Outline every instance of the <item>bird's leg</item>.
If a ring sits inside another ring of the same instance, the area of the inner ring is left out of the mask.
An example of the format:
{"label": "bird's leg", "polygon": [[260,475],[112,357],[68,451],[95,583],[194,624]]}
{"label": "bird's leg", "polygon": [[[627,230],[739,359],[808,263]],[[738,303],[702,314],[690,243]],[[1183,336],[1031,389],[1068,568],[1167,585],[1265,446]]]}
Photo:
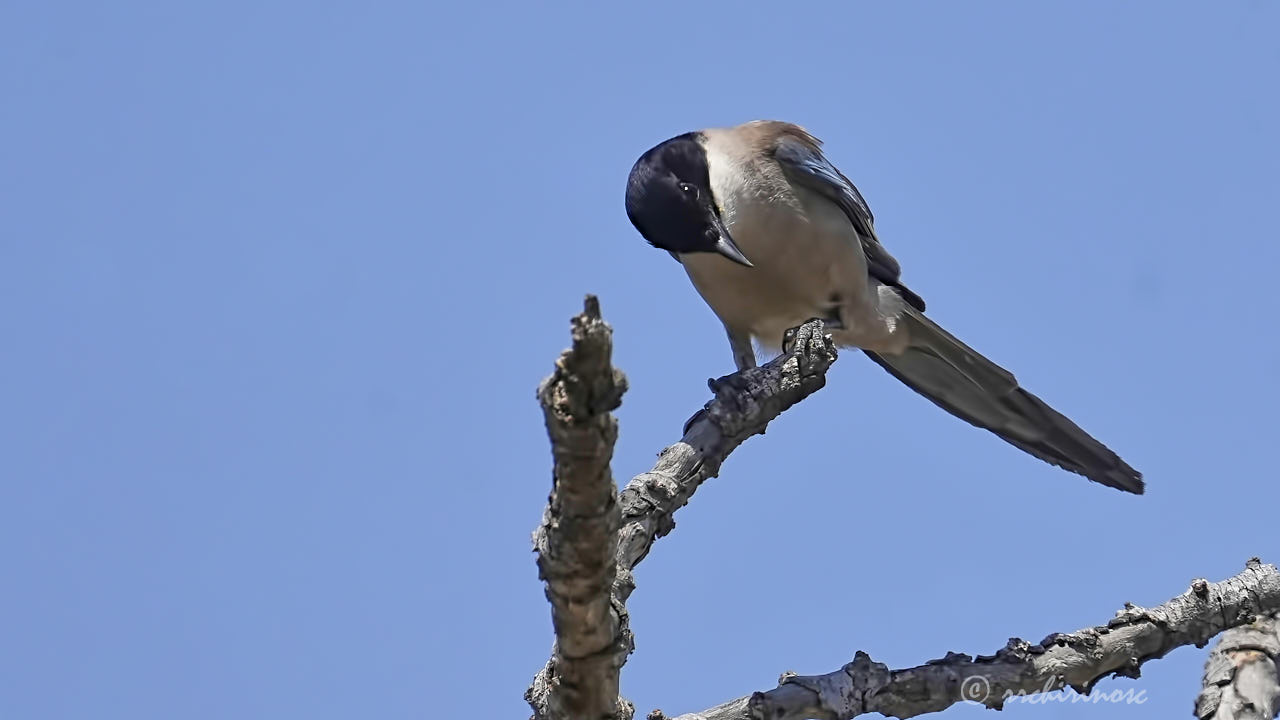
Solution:
{"label": "bird's leg", "polygon": [[828,331],[845,329],[843,308],[844,310],[844,300],[839,293],[832,293],[829,299],[829,304],[824,314],[819,318],[810,318],[813,319],[821,319],[825,327]]}
{"label": "bird's leg", "polygon": [[741,371],[756,367],[756,358],[750,335],[725,326],[737,370]]}
{"label": "bird's leg", "polygon": [[[822,322],[826,332],[838,331],[846,329],[843,319],[843,303],[840,294],[832,294],[829,305],[823,315],[810,318],[806,323],[818,320]],[[795,334],[799,327],[789,329],[783,333],[782,348],[784,353],[791,353],[795,339]]]}
{"label": "bird's leg", "polygon": [[[746,391],[750,388],[741,372],[757,367],[755,353],[752,343],[750,333],[736,330],[725,325],[725,329],[732,351],[737,372],[718,378],[712,378],[708,380],[708,386],[713,393],[718,393],[722,387],[734,388],[740,391]],[[705,410],[700,410],[686,421],[684,431],[688,432],[691,426],[705,414]]]}

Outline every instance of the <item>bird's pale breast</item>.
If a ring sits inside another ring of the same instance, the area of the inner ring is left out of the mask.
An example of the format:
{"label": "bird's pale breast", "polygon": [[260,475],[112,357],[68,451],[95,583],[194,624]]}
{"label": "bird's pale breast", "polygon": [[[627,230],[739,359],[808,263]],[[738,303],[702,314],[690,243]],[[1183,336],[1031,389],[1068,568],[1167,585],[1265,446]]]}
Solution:
{"label": "bird's pale breast", "polygon": [[[733,157],[719,157],[712,160],[711,186],[731,236],[755,267],[747,269],[713,253],[684,254],[681,259],[696,289],[728,327],[754,335],[764,346],[778,347],[786,330],[814,317],[827,316],[835,305],[850,306],[867,302],[868,284],[866,261],[851,223],[839,208],[825,199],[790,184],[776,164],[757,163],[750,166]],[[708,152],[716,152],[715,144],[709,144]]]}

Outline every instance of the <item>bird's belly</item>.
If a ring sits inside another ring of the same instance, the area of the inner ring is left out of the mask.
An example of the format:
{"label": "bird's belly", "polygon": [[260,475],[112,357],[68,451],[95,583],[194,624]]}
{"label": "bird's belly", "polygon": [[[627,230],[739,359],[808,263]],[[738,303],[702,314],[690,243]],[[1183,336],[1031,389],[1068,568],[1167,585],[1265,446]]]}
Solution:
{"label": "bird's belly", "polygon": [[823,218],[775,213],[771,222],[756,217],[753,222],[741,221],[728,224],[731,236],[755,267],[747,268],[712,253],[683,254],[681,260],[696,289],[728,328],[753,335],[764,347],[779,348],[785,331],[815,317],[830,317],[838,309],[867,303],[868,282],[866,262],[857,240],[822,223]]}

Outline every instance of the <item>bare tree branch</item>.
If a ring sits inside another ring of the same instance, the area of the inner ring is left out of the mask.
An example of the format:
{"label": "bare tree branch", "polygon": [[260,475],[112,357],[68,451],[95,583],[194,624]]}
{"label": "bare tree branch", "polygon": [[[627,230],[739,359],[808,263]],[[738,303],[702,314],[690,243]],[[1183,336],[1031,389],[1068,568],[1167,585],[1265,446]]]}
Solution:
{"label": "bare tree branch", "polygon": [[[534,534],[541,573],[546,581],[558,640],[552,657],[525,694],[537,720],[591,718],[630,719],[634,706],[618,696],[618,672],[634,645],[624,604],[634,587],[631,571],[657,539],[674,528],[673,515],[705,480],[715,476],[727,456],[751,435],[763,433],[770,420],[825,385],[825,373],[837,357],[836,351],[820,320],[808,322],[795,331],[790,350],[766,365],[710,381],[714,397],[686,423],[683,439],[663,450],[654,468],[632,479],[616,504],[608,467],[617,428],[608,411],[617,407],[626,381],[608,366],[612,332],[600,318],[598,303],[589,295],[585,312],[574,319],[574,346],[558,360],[556,373],[539,388],[556,461],[555,486],[542,524]],[[612,591],[608,604],[601,602],[606,577]],[[601,480],[608,485],[607,503]]]}
{"label": "bare tree branch", "polygon": [[[777,689],[740,698],[702,712],[681,716],[676,720],[846,720],[872,711],[900,719],[940,711],[963,700],[1000,710],[1007,698],[1070,687],[1086,695],[1106,675],[1138,678],[1142,662],[1161,657],[1177,647],[1193,644],[1200,648],[1222,630],[1252,622],[1258,616],[1280,610],[1280,574],[1274,565],[1264,565],[1255,557],[1241,574],[1216,584],[1196,579],[1189,591],[1151,610],[1129,605],[1104,626],[1087,628],[1068,634],[1054,634],[1033,645],[1015,637],[993,656],[972,657],[954,653],[914,668],[892,671],[859,651],[852,662],[829,674],[814,676],[785,675]],[[664,717],[657,711],[650,718]]]}
{"label": "bare tree branch", "polygon": [[[709,382],[715,397],[686,423],[683,439],[663,451],[653,469],[632,479],[619,497],[608,469],[618,428],[612,414],[626,388],[625,377],[611,366],[612,330],[602,321],[597,300],[588,295],[583,313],[573,319],[573,346],[558,359],[555,373],[538,388],[555,461],[553,488],[543,520],[534,537],[541,577],[546,581],[557,639],[551,658],[526,693],[536,720],[631,720],[635,708],[618,694],[619,672],[633,646],[625,602],[635,587],[631,572],[658,539],[674,528],[673,516],[718,469],[730,453],[784,411],[822,387],[837,351],[818,320],[796,330],[792,349],[766,365]],[[1202,646],[1217,633],[1251,623],[1224,638],[1211,656],[1196,709],[1199,720],[1270,719],[1280,706],[1280,678],[1275,674],[1280,643],[1275,617],[1256,618],[1280,612],[1280,572],[1254,558],[1240,575],[1216,584],[1196,579],[1189,591],[1151,610],[1129,605],[1106,625],[1053,635],[1034,645],[1015,638],[994,655],[976,657],[953,653],[918,667],[893,671],[861,652],[840,670],[817,676],[784,675],[778,686],[676,720],[843,720],[871,712],[903,718],[942,710],[962,700],[1000,709],[1008,698],[1070,688],[1087,695],[1106,675],[1138,678],[1141,664],[1186,644]]]}
{"label": "bare tree branch", "polygon": [[539,568],[551,606],[556,639],[550,661],[536,677],[526,696],[538,719],[580,718],[628,720],[635,710],[619,696],[619,671],[632,646],[625,608],[613,598],[617,533],[620,523],[617,492],[609,467],[617,434],[617,422],[610,412],[619,406],[627,385],[624,375],[611,366],[612,330],[601,318],[598,299],[588,295],[582,313],[572,319],[572,347],[558,358],[554,373],[541,384],[538,393],[551,443],[554,462],[553,486],[543,520],[534,535]]}
{"label": "bare tree branch", "polygon": [[1195,714],[1201,720],[1270,720],[1280,714],[1280,672],[1276,669],[1280,661],[1280,626],[1276,613],[1260,617],[1251,624],[1236,627],[1226,631],[1210,654],[1205,667],[1202,691],[1196,701]]}
{"label": "bare tree branch", "polygon": [[769,422],[825,385],[825,374],[837,357],[837,352],[821,321],[813,320],[796,329],[790,350],[765,365],[708,382],[715,397],[686,423],[684,435],[680,441],[664,449],[653,469],[632,479],[621,493],[623,527],[620,533],[619,569],[631,569],[646,556],[654,542],[674,528],[673,512],[685,505],[703,482],[716,475],[727,456],[752,435],[764,433]]}

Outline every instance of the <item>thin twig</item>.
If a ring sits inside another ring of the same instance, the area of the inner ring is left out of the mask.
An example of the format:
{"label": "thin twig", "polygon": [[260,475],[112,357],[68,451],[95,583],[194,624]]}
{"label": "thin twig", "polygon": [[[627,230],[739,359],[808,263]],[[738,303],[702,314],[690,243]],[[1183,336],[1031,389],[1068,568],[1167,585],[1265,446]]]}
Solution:
{"label": "thin twig", "polygon": [[791,350],[764,365],[708,382],[715,397],[686,423],[684,435],[680,441],[664,449],[652,469],[633,478],[621,493],[623,524],[619,549],[619,569],[631,569],[646,556],[655,541],[674,529],[673,513],[686,504],[701,484],[717,474],[728,455],[752,435],[764,433],[768,424],[783,412],[824,386],[826,373],[837,357],[836,349],[820,320],[813,320],[796,329]]}

